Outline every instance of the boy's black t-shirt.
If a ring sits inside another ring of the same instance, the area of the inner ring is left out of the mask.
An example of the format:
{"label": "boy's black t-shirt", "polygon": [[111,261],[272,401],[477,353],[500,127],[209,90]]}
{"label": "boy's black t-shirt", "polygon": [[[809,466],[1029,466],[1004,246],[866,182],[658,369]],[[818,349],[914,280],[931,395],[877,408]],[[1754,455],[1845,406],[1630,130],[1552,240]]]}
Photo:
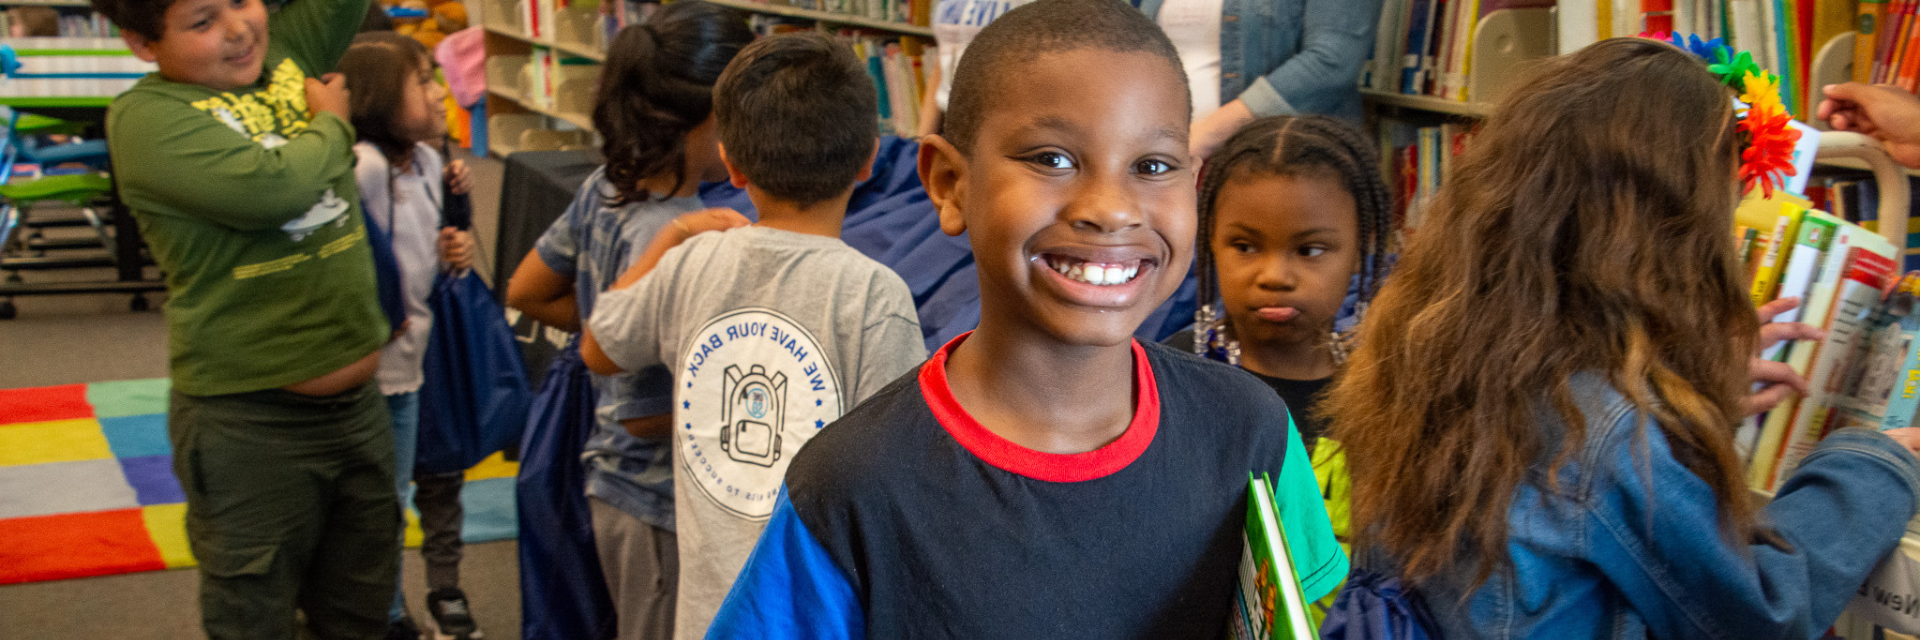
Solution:
{"label": "boy's black t-shirt", "polygon": [[1232,368],[1156,345],[1136,343],[1136,416],[1125,434],[1106,446],[1081,454],[1043,454],[1001,439],[964,413],[945,382],[944,348],[916,373],[893,383],[818,434],[794,459],[779,506],[711,630],[708,638],[1222,638],[1242,554],[1249,472],[1274,477],[1299,575],[1309,596],[1323,595],[1345,575],[1346,561],[1333,538],[1304,454],[1290,450],[1286,407],[1251,378]]}

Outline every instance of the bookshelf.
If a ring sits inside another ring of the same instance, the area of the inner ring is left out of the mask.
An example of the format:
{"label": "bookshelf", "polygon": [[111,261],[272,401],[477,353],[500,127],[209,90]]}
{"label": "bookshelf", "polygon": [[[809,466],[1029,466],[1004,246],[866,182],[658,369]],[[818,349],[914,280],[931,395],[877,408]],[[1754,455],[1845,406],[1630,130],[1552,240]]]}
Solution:
{"label": "bookshelf", "polygon": [[604,45],[562,41],[554,39],[531,37],[513,27],[489,24],[484,27],[488,33],[533,45],[548,47],[572,55],[602,63],[605,61]]}
{"label": "bookshelf", "polygon": [[[607,14],[593,0],[480,0],[487,83],[487,151],[500,156],[519,151],[590,147],[599,144],[591,116],[598,77],[612,33],[646,15],[642,5],[631,0],[602,0],[619,4]],[[704,0],[748,13],[757,32],[765,34],[800,29],[817,29],[836,34],[870,62],[869,69],[881,94],[884,133],[913,134],[925,81],[923,49],[933,34],[928,26],[837,12],[753,0]],[[889,10],[925,23],[933,0],[869,0]],[[813,0],[790,0],[810,4]]]}
{"label": "bookshelf", "polygon": [[1362,88],[1360,92],[1364,101],[1370,104],[1471,119],[1483,119],[1491,113],[1491,106],[1485,103],[1475,102],[1465,102],[1430,96],[1405,94],[1368,88]]}

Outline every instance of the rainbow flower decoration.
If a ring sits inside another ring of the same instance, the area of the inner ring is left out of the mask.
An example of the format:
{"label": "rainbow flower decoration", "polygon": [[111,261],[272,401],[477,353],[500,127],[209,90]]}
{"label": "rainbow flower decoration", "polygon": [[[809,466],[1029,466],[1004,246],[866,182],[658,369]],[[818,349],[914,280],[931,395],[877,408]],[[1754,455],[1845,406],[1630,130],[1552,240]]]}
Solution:
{"label": "rainbow flower decoration", "polygon": [[1684,38],[1678,33],[1648,33],[1641,36],[1665,41],[1693,54],[1707,64],[1708,71],[1719,77],[1722,83],[1740,91],[1739,99],[1745,105],[1735,113],[1740,118],[1736,130],[1747,135],[1748,144],[1741,154],[1739,176],[1746,192],[1758,186],[1766,196],[1771,197],[1773,190],[1784,184],[1785,178],[1797,174],[1791,161],[1801,133],[1789,125],[1792,119],[1780,97],[1779,77],[1761,68],[1747,51],[1735,52],[1720,38],[1703,41],[1695,34]]}

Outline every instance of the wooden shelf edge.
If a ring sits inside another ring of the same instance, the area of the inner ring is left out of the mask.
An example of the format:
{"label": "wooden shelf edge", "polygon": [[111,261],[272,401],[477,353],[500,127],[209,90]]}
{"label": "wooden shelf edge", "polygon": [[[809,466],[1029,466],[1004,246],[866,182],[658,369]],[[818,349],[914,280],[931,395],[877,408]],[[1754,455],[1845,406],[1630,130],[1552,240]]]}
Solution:
{"label": "wooden shelf edge", "polygon": [[589,59],[601,63],[605,62],[605,53],[582,44],[566,42],[550,39],[533,37],[517,30],[493,24],[487,24],[483,26],[485,31],[531,44],[555,49],[572,55]]}
{"label": "wooden shelf edge", "polygon": [[1364,100],[1377,104],[1472,118],[1486,118],[1491,112],[1491,106],[1483,103],[1454,101],[1430,96],[1412,95],[1361,88],[1360,92]]}
{"label": "wooden shelf edge", "polygon": [[586,131],[595,131],[590,115],[565,112],[545,107],[536,103],[529,98],[513,91],[496,87],[489,87],[488,92],[499,97],[509,100],[535,113],[567,122]]}
{"label": "wooden shelf edge", "polygon": [[933,34],[931,27],[925,27],[899,22],[849,14],[844,14],[756,2],[749,0],[706,0],[713,4],[754,12],[812,19],[828,23],[870,28],[931,38]]}

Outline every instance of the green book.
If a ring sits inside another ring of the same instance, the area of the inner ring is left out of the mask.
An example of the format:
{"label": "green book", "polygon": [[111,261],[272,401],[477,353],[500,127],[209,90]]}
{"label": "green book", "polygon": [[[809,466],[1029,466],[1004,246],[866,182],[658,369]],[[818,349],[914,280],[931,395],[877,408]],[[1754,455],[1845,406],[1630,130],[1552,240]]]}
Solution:
{"label": "green book", "polygon": [[1309,608],[1291,558],[1269,478],[1250,476],[1247,501],[1248,507],[1242,562],[1236,584],[1235,610],[1230,626],[1230,638],[1236,640],[1313,640],[1319,636],[1309,614]]}

